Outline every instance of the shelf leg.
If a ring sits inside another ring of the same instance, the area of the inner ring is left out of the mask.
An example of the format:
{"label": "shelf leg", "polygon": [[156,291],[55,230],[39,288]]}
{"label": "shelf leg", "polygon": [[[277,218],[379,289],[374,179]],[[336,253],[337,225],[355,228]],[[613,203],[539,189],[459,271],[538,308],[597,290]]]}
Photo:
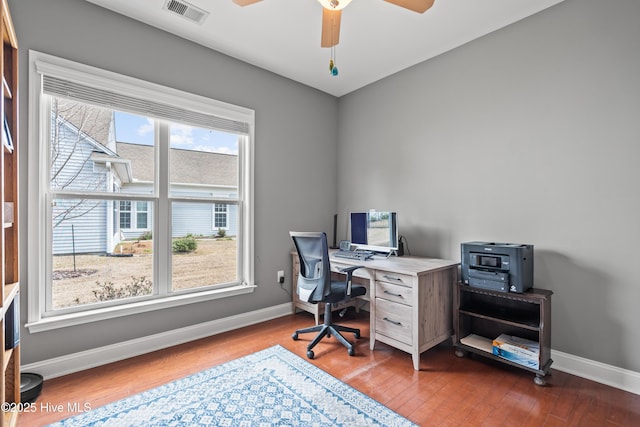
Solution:
{"label": "shelf leg", "polygon": [[537,386],[541,386],[541,387],[546,385],[546,381],[544,377],[537,375],[534,378],[534,382]]}

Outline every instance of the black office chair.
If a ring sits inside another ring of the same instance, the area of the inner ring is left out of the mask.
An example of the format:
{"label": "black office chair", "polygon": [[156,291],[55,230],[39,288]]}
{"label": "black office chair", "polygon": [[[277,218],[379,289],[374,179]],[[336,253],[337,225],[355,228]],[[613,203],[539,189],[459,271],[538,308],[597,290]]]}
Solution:
{"label": "black office chair", "polygon": [[334,304],[366,294],[365,286],[352,285],[353,271],[363,266],[354,266],[338,270],[346,275],[346,281],[331,281],[331,274],[326,233],[322,232],[290,232],[300,260],[300,265],[297,286],[297,292],[300,299],[312,303],[325,302],[325,311],[323,324],[297,330],[293,333],[292,338],[297,341],[300,333],[319,332],[307,348],[307,358],[314,359],[313,347],[324,337],[333,335],[346,347],[350,356],[354,355],[353,345],[341,335],[339,331],[353,333],[356,338],[360,338],[360,330],[339,325],[332,324],[332,308]]}

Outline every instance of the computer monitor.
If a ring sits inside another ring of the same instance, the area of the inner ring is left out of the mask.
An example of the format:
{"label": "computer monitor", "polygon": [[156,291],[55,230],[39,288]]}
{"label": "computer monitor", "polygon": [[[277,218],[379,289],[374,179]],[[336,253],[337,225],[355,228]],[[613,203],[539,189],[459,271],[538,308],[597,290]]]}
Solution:
{"label": "computer monitor", "polygon": [[351,243],[356,249],[390,253],[397,250],[399,246],[398,239],[397,213],[387,211],[383,212],[373,211],[368,212],[352,212],[350,215],[350,229]]}

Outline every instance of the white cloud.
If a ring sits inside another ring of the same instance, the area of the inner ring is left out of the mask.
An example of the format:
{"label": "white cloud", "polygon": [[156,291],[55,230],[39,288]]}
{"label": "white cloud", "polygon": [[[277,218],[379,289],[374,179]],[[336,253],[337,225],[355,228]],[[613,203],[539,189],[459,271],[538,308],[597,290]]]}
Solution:
{"label": "white cloud", "polygon": [[193,134],[194,128],[190,126],[178,124],[172,124],[171,131],[170,142],[172,146],[189,146],[194,144],[194,138]]}
{"label": "white cloud", "polygon": [[138,127],[137,132],[138,135],[143,136],[147,135],[154,132],[154,123],[152,119],[148,118],[147,117],[146,122],[146,123]]}

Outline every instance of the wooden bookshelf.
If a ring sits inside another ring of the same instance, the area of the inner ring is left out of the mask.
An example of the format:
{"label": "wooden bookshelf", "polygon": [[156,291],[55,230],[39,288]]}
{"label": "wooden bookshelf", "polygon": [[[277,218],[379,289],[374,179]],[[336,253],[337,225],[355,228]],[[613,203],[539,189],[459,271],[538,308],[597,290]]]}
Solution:
{"label": "wooden bookshelf", "polygon": [[[458,283],[454,295],[454,344],[457,356],[462,357],[467,353],[473,353],[535,373],[534,381],[538,385],[545,385],[545,377],[549,372],[552,362],[550,355],[551,335],[551,291],[542,289],[531,289],[521,294],[488,290]],[[526,366],[493,354],[493,340],[502,334],[511,335],[537,342],[539,349],[537,368]]]}
{"label": "wooden bookshelf", "polygon": [[[14,301],[16,302],[14,309],[19,313],[19,300],[17,296],[19,292],[18,211],[18,47],[15,32],[9,11],[7,0],[2,0],[0,25],[3,41],[0,56],[0,67],[2,71],[2,86],[0,108],[0,117],[3,149],[0,158],[0,206],[0,220],[3,226],[3,231],[0,235],[0,259],[3,263],[0,272],[0,342],[5,343],[5,327],[10,320],[7,315],[9,308]],[[8,346],[4,345],[0,354],[2,370],[0,374],[0,398],[3,402],[20,403],[20,345]],[[5,410],[0,418],[0,427],[17,425],[18,412]],[[16,322],[20,322],[18,313]]]}

